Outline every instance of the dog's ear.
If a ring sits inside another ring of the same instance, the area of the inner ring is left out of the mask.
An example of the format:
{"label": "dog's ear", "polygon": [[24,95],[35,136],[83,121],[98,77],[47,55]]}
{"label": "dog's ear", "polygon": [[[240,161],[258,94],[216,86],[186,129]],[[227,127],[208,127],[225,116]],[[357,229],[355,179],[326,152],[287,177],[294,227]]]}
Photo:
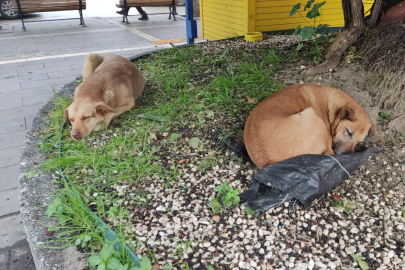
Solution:
{"label": "dog's ear", "polygon": [[63,119],[66,121],[64,122],[68,122],[69,118],[68,120],[68,108],[65,108],[64,110]]}
{"label": "dog's ear", "polygon": [[375,127],[374,123],[373,123],[368,132],[368,137],[371,138],[372,138],[372,137],[375,133]]}
{"label": "dog's ear", "polygon": [[103,102],[98,103],[95,107],[96,109],[96,111],[99,115],[100,114],[104,115],[110,112],[113,112],[114,110],[115,109],[109,106]]}
{"label": "dog's ear", "polygon": [[338,112],[338,114],[339,118],[344,119],[350,120],[350,121],[354,122],[358,119],[355,116],[355,110],[352,108],[348,106],[343,106]]}

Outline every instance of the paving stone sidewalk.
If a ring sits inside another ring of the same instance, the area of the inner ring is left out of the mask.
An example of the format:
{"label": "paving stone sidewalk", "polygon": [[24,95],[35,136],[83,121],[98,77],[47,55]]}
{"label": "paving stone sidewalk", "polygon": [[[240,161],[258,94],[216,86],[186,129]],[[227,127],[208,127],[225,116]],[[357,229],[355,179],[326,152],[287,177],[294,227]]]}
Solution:
{"label": "paving stone sidewalk", "polygon": [[90,52],[114,53],[127,57],[133,56],[161,48],[170,47],[170,45],[157,45],[154,40],[181,38],[186,38],[185,20],[179,16],[176,22],[167,19],[165,15],[151,16],[149,21],[138,21],[133,17],[129,17],[131,24],[121,24],[121,18],[103,18],[97,19],[85,18],[87,27],[78,26],[78,20],[53,21],[30,23],[26,23],[28,31],[22,31],[20,21],[0,21],[4,30],[0,32],[0,206],[0,263],[0,270],[23,269],[35,269],[30,253],[19,211],[19,176],[21,147],[25,139],[25,135],[38,111],[49,99],[58,90],[65,84],[74,80],[80,75],[85,56]]}

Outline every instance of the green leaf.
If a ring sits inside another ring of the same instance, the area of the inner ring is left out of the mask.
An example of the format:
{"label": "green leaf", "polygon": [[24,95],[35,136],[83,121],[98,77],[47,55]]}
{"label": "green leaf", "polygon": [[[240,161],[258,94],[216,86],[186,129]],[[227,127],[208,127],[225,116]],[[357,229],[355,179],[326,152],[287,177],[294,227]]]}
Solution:
{"label": "green leaf", "polygon": [[367,258],[362,257],[361,254],[351,253],[353,254],[350,254],[352,258],[353,258],[358,261],[359,260],[364,260]]}
{"label": "green leaf", "polygon": [[147,119],[160,122],[165,122],[169,121],[169,118],[167,117],[151,114],[147,113],[145,113],[136,115],[138,117]]}
{"label": "green leaf", "polygon": [[171,133],[170,140],[177,140],[178,139],[180,135],[177,133],[173,133],[172,135]]}
{"label": "green leaf", "polygon": [[370,30],[368,26],[365,31],[364,35],[367,36],[370,34]]}
{"label": "green leaf", "polygon": [[215,269],[211,266],[209,266],[208,265],[207,270],[213,270]]}
{"label": "green leaf", "polygon": [[351,213],[351,210],[350,212],[349,208],[345,207],[344,210],[344,212],[348,215],[352,214]]}
{"label": "green leaf", "polygon": [[294,33],[294,35],[298,34],[301,28],[301,24],[299,24],[294,31],[293,35]]}
{"label": "green leaf", "polygon": [[[67,219],[65,216],[61,216],[57,217],[58,222],[60,225],[64,225],[66,223]],[[58,229],[60,229],[59,227]]]}
{"label": "green leaf", "polygon": [[143,269],[151,269],[152,266],[150,261],[148,257],[147,256],[143,256],[140,263],[140,268]]}
{"label": "green leaf", "polygon": [[240,202],[240,197],[239,196],[235,196],[234,198],[234,202],[237,204],[241,203]]}
{"label": "green leaf", "polygon": [[196,105],[195,104],[194,108],[199,111],[205,107],[205,104],[200,103]]}
{"label": "green leaf", "polygon": [[214,114],[216,114],[212,111],[208,111],[210,112],[207,112],[207,118],[212,119],[214,118]]}
{"label": "green leaf", "polygon": [[302,39],[307,40],[311,38],[315,32],[315,28],[310,26],[304,26],[301,30],[299,34]]}
{"label": "green leaf", "polygon": [[361,269],[365,270],[369,269],[369,268],[368,264],[364,261],[360,260],[358,260],[358,263]]}
{"label": "green leaf", "polygon": [[105,263],[101,263],[98,267],[97,270],[106,270],[106,266]]}
{"label": "green leaf", "polygon": [[121,265],[120,261],[116,258],[111,258],[108,260],[107,267],[113,270],[118,269]]}
{"label": "green leaf", "polygon": [[156,164],[153,164],[150,166],[152,170],[152,171],[157,172],[157,173],[161,171],[161,169],[160,165],[155,163]]}
{"label": "green leaf", "polygon": [[127,270],[129,266],[129,264],[124,264],[126,265],[120,265],[120,267],[116,270]]}
{"label": "green leaf", "polygon": [[7,77],[3,78],[5,79],[9,79],[15,77],[13,76],[9,76]]}
{"label": "green leaf", "polygon": [[82,238],[80,237],[76,239],[75,244],[76,245],[80,245],[82,241]]}
{"label": "green leaf", "polygon": [[400,208],[402,209],[401,210],[403,218],[405,218],[405,209]]}
{"label": "green leaf", "polygon": [[224,198],[224,199],[225,202],[229,202],[231,200],[232,196],[232,194],[231,193],[227,193]]}
{"label": "green leaf", "polygon": [[308,10],[314,2],[315,2],[315,0],[311,0],[307,2],[304,8],[304,10],[305,12],[307,8]]}
{"label": "green leaf", "polygon": [[197,137],[194,137],[190,139],[189,144],[192,148],[198,148],[200,141],[201,140]]}
{"label": "green leaf", "polygon": [[211,208],[214,214],[221,212],[222,207],[220,203],[216,200],[213,200],[211,203]]}
{"label": "green leaf", "polygon": [[297,51],[301,50],[303,46],[303,43],[298,43],[296,50]]}
{"label": "green leaf", "polygon": [[299,3],[295,5],[294,5],[292,9],[289,14],[290,17],[296,14],[297,10],[299,10],[301,6],[301,4]]}
{"label": "green leaf", "polygon": [[390,121],[392,118],[392,116],[384,112],[381,112],[380,115],[381,120],[380,118],[379,121],[381,122]]}
{"label": "green leaf", "polygon": [[35,171],[30,171],[26,173],[25,176],[27,179],[31,179],[31,178],[35,177],[36,173]]}
{"label": "green leaf", "polygon": [[326,2],[325,0],[324,2],[318,3],[313,6],[311,10],[307,13],[306,17],[310,19],[313,19],[321,15],[319,11],[319,10]]}
{"label": "green leaf", "polygon": [[79,79],[75,80],[76,83],[80,84],[83,80],[84,79]]}
{"label": "green leaf", "polygon": [[84,241],[86,241],[86,242],[91,240],[91,236],[87,235],[84,237]]}
{"label": "green leaf", "polygon": [[101,263],[101,259],[99,255],[93,255],[88,258],[88,263],[92,266],[94,267]]}
{"label": "green leaf", "polygon": [[112,255],[114,250],[113,245],[104,245],[99,254],[101,258],[106,259],[110,258]]}

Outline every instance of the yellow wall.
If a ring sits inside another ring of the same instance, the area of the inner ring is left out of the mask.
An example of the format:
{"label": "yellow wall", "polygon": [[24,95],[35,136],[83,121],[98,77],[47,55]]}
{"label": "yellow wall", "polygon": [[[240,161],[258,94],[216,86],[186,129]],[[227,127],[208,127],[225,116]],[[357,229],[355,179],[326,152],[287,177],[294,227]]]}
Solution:
{"label": "yellow wall", "polygon": [[[210,40],[218,40],[243,35],[247,32],[256,31],[262,32],[286,30],[294,29],[300,24],[303,26],[312,24],[312,20],[302,18],[298,12],[293,16],[289,18],[289,14],[294,4],[301,3],[301,14],[304,18],[307,12],[302,10],[307,0],[220,0],[200,0],[201,24],[203,38]],[[329,0],[321,9],[322,19],[316,24],[327,24],[333,27],[342,27],[344,24],[341,0]],[[371,7],[373,0],[365,0],[365,11],[368,11]],[[315,2],[321,2],[321,0]]]}
{"label": "yellow wall", "polygon": [[226,1],[232,4],[224,4],[225,1],[211,0],[200,0],[201,25],[203,38],[210,40],[215,40],[244,35],[246,31],[246,22],[245,18],[247,14],[246,5],[247,0],[238,0]]}

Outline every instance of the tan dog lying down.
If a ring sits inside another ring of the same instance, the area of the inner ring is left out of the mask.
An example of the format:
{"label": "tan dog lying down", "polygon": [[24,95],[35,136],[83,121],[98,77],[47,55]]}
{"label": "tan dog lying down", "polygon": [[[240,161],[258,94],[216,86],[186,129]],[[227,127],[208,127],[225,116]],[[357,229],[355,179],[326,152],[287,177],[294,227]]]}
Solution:
{"label": "tan dog lying down", "polygon": [[113,118],[129,110],[135,106],[135,100],[142,94],[144,87],[144,80],[138,68],[130,61],[120,56],[111,54],[101,55],[93,53],[86,57],[82,72],[83,78],[83,82],[75,89],[73,102],[64,112],[64,116],[65,120],[69,119],[72,125],[71,137],[75,139],[81,139],[85,136],[89,135],[93,130],[98,130],[101,124],[107,126]]}
{"label": "tan dog lying down", "polygon": [[305,154],[326,154],[330,155],[354,152],[356,144],[364,140],[368,132],[372,133],[375,127],[360,105],[352,98],[341,90],[325,86],[310,84],[303,84],[286,88],[275,93],[264,100],[254,108],[247,120],[244,133],[245,144],[249,155],[254,163],[260,168],[293,157]]}

